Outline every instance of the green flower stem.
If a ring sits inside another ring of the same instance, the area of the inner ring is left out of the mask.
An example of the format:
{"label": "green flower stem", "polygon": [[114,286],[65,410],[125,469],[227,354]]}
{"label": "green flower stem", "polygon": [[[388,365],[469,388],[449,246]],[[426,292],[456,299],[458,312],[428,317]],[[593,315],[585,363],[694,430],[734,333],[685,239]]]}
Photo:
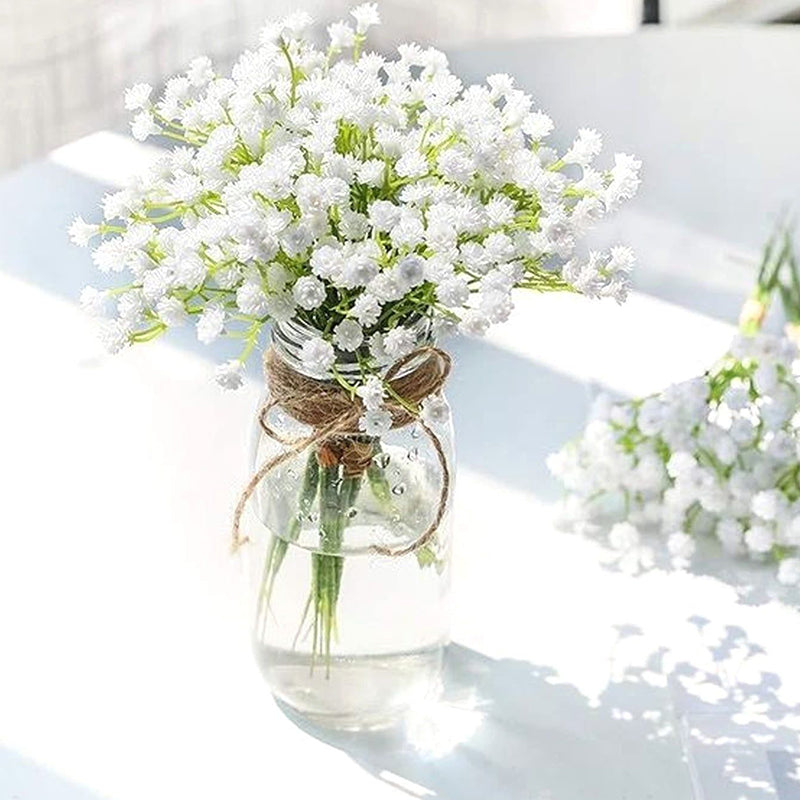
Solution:
{"label": "green flower stem", "polygon": [[290,75],[291,84],[290,93],[290,105],[294,106],[296,102],[296,97],[298,78],[297,70],[295,66],[287,44],[281,37],[279,48],[284,55],[288,64]]}
{"label": "green flower stem", "polygon": [[143,342],[153,340],[166,331],[167,326],[161,322],[146,329],[131,334],[129,338],[133,342]]}
{"label": "green flower stem", "polygon": [[298,501],[298,508],[287,529],[285,536],[274,535],[271,539],[266,557],[258,603],[257,623],[260,627],[262,638],[268,615],[269,603],[276,576],[286,555],[289,543],[297,540],[302,526],[303,518],[309,514],[316,499],[319,485],[319,465],[315,452],[309,452]]}
{"label": "green flower stem", "polygon": [[[763,250],[755,286],[742,310],[739,322],[739,331],[745,335],[754,335],[760,331],[776,291],[780,295],[788,321],[792,323],[797,316],[797,301],[800,297],[793,263],[794,258],[792,240],[790,229],[781,223],[773,233]],[[788,283],[781,281],[781,275],[787,262],[789,266],[790,279]]]}
{"label": "green flower stem", "polygon": [[360,475],[352,476],[342,475],[341,465],[322,467],[320,473],[320,515],[321,551],[312,556],[312,602],[315,610],[313,632],[311,669],[313,670],[318,656],[324,656],[327,677],[330,671],[331,640],[337,635],[337,620],[336,615],[345,558],[340,554],[344,532],[349,521],[349,512],[359,493],[362,479]]}
{"label": "green flower stem", "polygon": [[315,613],[314,619],[311,668],[313,672],[317,655],[324,655],[326,660],[326,675],[330,666],[330,647],[335,617],[335,588],[337,571],[341,572],[336,563],[340,556],[330,555],[339,551],[340,545],[341,518],[344,512],[340,507],[339,489],[342,484],[340,476],[341,467],[338,463],[332,466],[321,467],[320,486],[320,546],[323,552],[312,554],[312,588]]}
{"label": "green flower stem", "polygon": [[369,485],[374,496],[384,512],[391,512],[393,509],[392,497],[388,481],[385,475],[383,468],[373,462],[368,467],[366,473]]}
{"label": "green flower stem", "polygon": [[[363,474],[347,475],[340,463],[320,465],[316,451],[308,455],[295,513],[284,534],[272,538],[265,562],[259,599],[257,625],[262,637],[268,616],[270,597],[290,543],[297,541],[304,520],[318,502],[320,539],[319,550],[311,555],[311,586],[294,641],[295,647],[301,636],[311,634],[311,671],[324,658],[327,677],[330,673],[331,645],[338,635],[337,612],[345,558],[341,553],[345,531],[365,479],[384,513],[394,513],[391,491],[383,468],[372,459]],[[371,439],[373,455],[381,453],[380,440]],[[421,565],[434,562],[431,554],[424,554]],[[306,625],[313,608],[313,615],[307,629]]]}

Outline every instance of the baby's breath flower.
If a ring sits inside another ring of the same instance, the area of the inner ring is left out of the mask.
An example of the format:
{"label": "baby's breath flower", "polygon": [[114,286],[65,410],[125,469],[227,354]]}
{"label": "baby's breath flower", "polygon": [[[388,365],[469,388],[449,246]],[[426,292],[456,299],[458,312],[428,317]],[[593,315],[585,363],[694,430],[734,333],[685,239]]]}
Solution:
{"label": "baby's breath flower", "polygon": [[775,391],[778,385],[777,366],[771,362],[760,363],[753,376],[753,381],[760,394],[768,395]]}
{"label": "baby's breath flower", "polygon": [[244,366],[240,360],[236,359],[232,359],[218,366],[215,373],[215,379],[218,385],[227,390],[236,390],[242,386],[244,381]]}
{"label": "baby's breath flower", "polygon": [[395,165],[395,170],[399,176],[409,178],[417,178],[424,175],[428,172],[428,163],[425,157],[418,151],[411,150],[403,154],[398,160]]}
{"label": "baby's breath flower", "polygon": [[152,87],[146,83],[137,83],[126,90],[124,97],[124,105],[126,110],[131,111],[137,111],[145,108],[148,104],[152,91]]}
{"label": "baby's breath flower", "polygon": [[629,522],[621,522],[615,524],[611,529],[609,535],[609,544],[616,550],[624,552],[633,548],[639,544],[640,540],[639,530]]}
{"label": "baby's breath flower", "polygon": [[432,426],[439,426],[447,423],[450,415],[449,407],[446,400],[440,395],[430,395],[422,401],[421,410],[421,416],[424,422]]}
{"label": "baby's breath flower", "polygon": [[412,352],[416,342],[413,332],[405,328],[394,328],[387,333],[384,338],[383,343],[387,355],[394,359],[398,359]]}
{"label": "baby's breath flower", "polygon": [[564,156],[564,162],[576,164],[587,168],[600,152],[602,148],[602,137],[595,129],[583,128],[579,130],[578,135],[570,148]]}
{"label": "baby's breath flower", "polygon": [[127,217],[133,209],[134,205],[133,193],[130,190],[124,189],[121,191],[105,195],[102,200],[103,213],[106,220],[121,219]]}
{"label": "baby's breath flower", "polygon": [[352,288],[363,287],[369,285],[378,273],[379,269],[375,261],[367,256],[354,255],[346,259],[341,269],[337,282],[342,286],[346,288]]}
{"label": "baby's breath flower", "polygon": [[382,160],[376,159],[371,159],[362,163],[356,171],[356,175],[359,182],[372,187],[379,187],[384,180],[385,164]]}
{"label": "baby's breath flower", "polygon": [[313,19],[309,13],[301,10],[289,14],[283,21],[283,35],[290,38],[301,38],[313,23]]}
{"label": "baby's breath flower", "polygon": [[349,319],[344,319],[334,330],[334,340],[337,347],[342,350],[351,352],[357,350],[363,342],[364,338],[362,328],[355,320]]}
{"label": "baby's breath flower", "polygon": [[[156,305],[156,312],[160,319],[169,327],[177,327],[185,324],[188,319],[188,315],[184,303],[177,298],[168,296],[160,299]],[[198,328],[198,337],[200,337],[200,333]]]}
{"label": "baby's breath flower", "polygon": [[632,156],[625,154],[615,154],[615,165],[610,174],[611,180],[604,194],[604,200],[608,209],[615,209],[625,201],[632,199],[635,195],[641,182],[639,175],[641,167],[641,161]]}
{"label": "baby's breath flower", "polygon": [[287,292],[270,295],[266,297],[265,306],[266,312],[275,322],[287,322],[294,317],[296,309],[294,299],[290,293]]}
{"label": "baby's breath flower", "polygon": [[696,547],[694,540],[691,536],[682,531],[678,531],[669,536],[667,542],[667,548],[673,559],[681,564],[689,562],[695,553]]}
{"label": "baby's breath flower", "polygon": [[176,283],[189,289],[196,289],[203,283],[207,276],[208,270],[201,258],[196,253],[191,253],[182,256],[174,271]]}
{"label": "baby's breath flower", "polygon": [[696,536],[713,533],[726,553],[758,559],[794,557],[800,545],[800,508],[788,477],[795,473],[800,456],[795,419],[800,407],[800,384],[792,369],[784,364],[784,348],[779,338],[760,334],[732,342],[728,355],[708,374],[667,388],[660,393],[641,400],[599,404],[581,439],[566,446],[547,465],[569,491],[571,509],[585,521],[600,520],[607,498],[623,498],[627,506],[627,518],[645,530],[660,530],[667,535],[666,549],[675,566],[683,566],[693,555]]}
{"label": "baby's breath flower", "polygon": [[408,255],[399,260],[395,268],[398,279],[403,287],[407,290],[415,287],[423,283],[425,278],[425,263],[423,259],[416,255]]}
{"label": "baby's breath flower", "polygon": [[356,22],[356,29],[359,34],[364,34],[370,27],[380,23],[380,17],[376,3],[367,2],[362,4],[351,10],[351,14]]}
{"label": "baby's breath flower", "polygon": [[206,56],[201,56],[192,60],[188,67],[187,74],[188,81],[195,87],[202,87],[212,80],[214,76],[213,68],[211,60]]}
{"label": "baby's breath flower", "polygon": [[481,291],[480,296],[480,309],[492,323],[498,323],[506,321],[510,315],[513,308],[513,304],[510,291],[504,291],[497,289],[491,289],[486,291]]}
{"label": "baby's breath flower", "polygon": [[292,291],[293,296],[297,304],[302,308],[308,310],[312,310],[319,307],[323,303],[326,294],[324,285],[322,281],[312,276],[302,276],[295,284]]}
{"label": "baby's breath flower", "polygon": [[789,586],[797,586],[800,582],[800,558],[786,558],[779,565],[777,578],[780,583]]}
{"label": "baby's breath flower", "polygon": [[343,21],[337,21],[328,26],[327,30],[330,40],[330,45],[333,50],[339,50],[351,47],[355,44],[355,32],[352,27]]}
{"label": "baby's breath flower", "polygon": [[131,122],[131,131],[133,138],[139,141],[144,141],[150,136],[160,133],[160,129],[153,116],[150,112],[142,110],[138,113]]}
{"label": "baby's breath flower", "polygon": [[448,307],[460,307],[466,304],[470,297],[470,289],[468,279],[464,276],[455,276],[441,282],[437,287],[436,292],[438,301]]}
{"label": "baby's breath flower", "polygon": [[378,409],[382,407],[386,393],[385,387],[383,382],[378,376],[370,376],[362,385],[357,388],[356,393],[360,397],[365,408],[369,411]]}
{"label": "baby's breath flower", "polygon": [[331,344],[320,337],[313,337],[303,343],[300,356],[304,367],[312,376],[323,377],[327,375],[335,361],[335,351]]}
{"label": "baby's breath flower", "polygon": [[268,303],[260,284],[255,282],[248,282],[241,285],[236,292],[236,299],[237,307],[245,314],[253,316],[261,316],[265,314],[268,307]]}
{"label": "baby's breath flower", "polygon": [[138,325],[142,318],[146,307],[142,290],[132,290],[119,296],[117,300],[117,313],[121,321],[131,329]]}
{"label": "baby's breath flower", "polygon": [[73,243],[81,247],[86,247],[94,236],[98,235],[101,226],[85,222],[81,216],[77,216],[71,224],[69,228],[69,237]]}
{"label": "baby's breath flower", "polygon": [[550,135],[554,128],[553,120],[546,114],[540,111],[536,111],[526,116],[521,123],[521,130],[530,137],[534,141],[538,141]]}
{"label": "baby's breath flower", "polygon": [[484,336],[491,324],[488,316],[481,311],[475,310],[468,310],[462,315],[459,330],[468,335],[479,336]]}
{"label": "baby's breath flower", "polygon": [[385,339],[384,335],[379,332],[375,332],[369,339],[368,344],[370,354],[376,365],[381,366],[385,365],[393,359],[387,352],[384,343]]}
{"label": "baby's breath flower", "polygon": [[381,310],[381,305],[374,295],[365,292],[358,297],[354,302],[353,307],[353,315],[361,325],[369,327],[373,325],[378,321]]}
{"label": "baby's breath flower", "polygon": [[126,260],[128,255],[128,248],[124,240],[121,236],[114,236],[103,241],[92,253],[92,259],[101,272],[107,273],[112,272],[119,272],[124,269]]}
{"label": "baby's breath flower", "polygon": [[730,518],[722,518],[718,523],[716,527],[716,535],[726,552],[733,554],[738,554],[742,549],[744,533],[744,529],[741,523],[737,520]]}
{"label": "baby's breath flower", "polygon": [[389,231],[397,225],[400,221],[401,211],[400,207],[389,201],[383,200],[376,200],[369,208],[368,219],[373,228],[378,231]]}
{"label": "baby's breath flower", "polygon": [[220,302],[213,302],[206,306],[197,321],[196,327],[197,337],[199,341],[205,344],[209,344],[216,340],[223,331],[226,317],[225,307]]}
{"label": "baby's breath flower", "polygon": [[497,73],[487,77],[486,81],[491,90],[491,95],[493,99],[498,99],[507,97],[514,90],[514,80],[512,76],[504,73]]}
{"label": "baby's breath flower", "polygon": [[127,347],[130,343],[130,333],[126,325],[119,320],[101,320],[98,330],[99,338],[102,344],[109,354],[115,354]]}
{"label": "baby's breath flower", "polygon": [[764,520],[770,521],[776,519],[782,506],[784,505],[783,495],[779,491],[773,490],[764,490],[756,494],[751,501],[751,507],[754,514]]}
{"label": "baby's breath flower", "polygon": [[745,544],[752,553],[760,555],[769,552],[772,548],[775,541],[774,533],[770,527],[762,524],[754,524],[745,533]]}
{"label": "baby's breath flower", "polygon": [[82,307],[90,316],[102,318],[106,316],[108,309],[108,302],[109,296],[107,291],[103,291],[87,285],[82,291],[80,297],[80,303]]}

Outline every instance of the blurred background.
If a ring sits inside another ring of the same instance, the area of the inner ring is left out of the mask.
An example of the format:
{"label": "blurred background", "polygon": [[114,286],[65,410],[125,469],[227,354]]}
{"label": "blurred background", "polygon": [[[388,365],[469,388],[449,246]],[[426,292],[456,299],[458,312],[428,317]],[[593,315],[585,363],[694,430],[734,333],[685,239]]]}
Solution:
{"label": "blurred background", "polygon": [[[155,83],[182,68],[195,54],[207,53],[224,65],[236,52],[253,43],[264,19],[302,5],[323,25],[347,13],[345,0],[212,0],[0,0],[0,93],[4,106],[0,129],[0,169],[8,169],[90,131],[122,122],[121,92],[137,79]],[[383,0],[380,5],[385,25],[376,33],[375,44],[383,48],[402,41],[434,42],[444,49],[462,49],[500,41],[529,41],[539,37],[609,36],[635,33],[646,20],[673,29],[724,23],[763,23],[800,20],[800,0],[510,0]],[[628,71],[635,72],[638,66],[631,60]]]}
{"label": "blurred background", "polygon": [[[557,145],[566,146],[579,126],[595,127],[606,135],[607,151],[633,152],[645,161],[644,186],[633,210],[600,232],[599,237],[624,237],[638,247],[649,269],[638,273],[639,287],[721,317],[732,314],[753,273],[740,265],[751,261],[781,211],[796,205],[800,191],[800,160],[795,157],[797,131],[800,127],[800,61],[798,57],[800,0],[383,0],[379,3],[383,22],[369,40],[376,49],[387,50],[404,40],[433,43],[447,52],[454,68],[467,81],[479,81],[492,72],[510,72],[558,123]],[[140,80],[158,86],[199,54],[208,54],[224,70],[242,49],[254,44],[263,21],[303,6],[316,18],[320,33],[353,4],[343,0],[0,0],[0,94],[4,107],[0,122],[0,176],[40,160],[60,147],[101,130],[127,134],[127,116],[121,105],[124,88]],[[56,162],[107,183],[110,170],[123,174],[136,168],[135,152],[102,148],[109,140],[88,139],[82,150],[56,151]],[[49,191],[39,178],[15,183],[27,193]],[[716,292],[710,298],[691,291],[700,278]]]}

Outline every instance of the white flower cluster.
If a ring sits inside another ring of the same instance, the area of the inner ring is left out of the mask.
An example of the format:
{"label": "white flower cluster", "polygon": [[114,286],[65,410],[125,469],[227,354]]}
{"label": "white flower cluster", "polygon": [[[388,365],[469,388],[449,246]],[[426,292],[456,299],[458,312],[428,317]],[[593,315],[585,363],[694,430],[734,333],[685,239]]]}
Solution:
{"label": "white flower cluster", "polygon": [[778,580],[791,586],[800,583],[800,438],[800,383],[792,370],[798,351],[788,339],[762,334],[736,337],[726,358],[706,375],[669,388],[647,399],[613,403],[606,398],[599,399],[581,439],[569,444],[547,461],[552,472],[567,487],[566,516],[572,523],[592,525],[614,521],[609,540],[629,568],[651,564],[654,551],[640,539],[640,531],[658,530],[667,537],[667,548],[674,562],[685,564],[695,552],[694,535],[714,534],[726,552],[779,561]]}
{"label": "white flower cluster", "polygon": [[[593,223],[636,193],[640,161],[619,153],[609,170],[592,166],[602,142],[597,132],[583,129],[562,157],[545,142],[554,124],[507,75],[492,75],[484,85],[466,87],[449,70],[444,53],[406,43],[391,60],[363,50],[367,29],[379,21],[376,5],[367,3],[351,11],[353,21],[331,24],[327,52],[314,47],[307,35],[312,19],[301,12],[263,29],[260,46],[241,55],[228,78],[217,74],[208,58],[194,60],[185,74],[172,78],[159,98],[143,83],[130,88],[125,97],[136,139],[160,134],[176,145],[127,188],[103,199],[104,222],[91,226],[78,217],[69,233],[82,246],[100,234],[92,259],[103,273],[129,272],[131,282],[110,292],[85,291],[85,305],[91,312],[105,315],[101,331],[110,351],[153,338],[170,328],[192,322],[202,343],[226,334],[243,339],[242,363],[253,350],[265,323],[298,320],[320,332],[303,350],[304,367],[315,376],[330,377],[340,352],[355,353],[362,367],[367,430],[386,424],[381,399],[364,381],[382,365],[410,353],[416,342],[406,325],[425,317],[437,333],[456,328],[478,336],[512,312],[512,288],[577,291],[624,300],[634,256],[626,247],[578,259],[576,241]],[[227,388],[241,384],[241,368],[232,361],[218,369],[218,381]]]}

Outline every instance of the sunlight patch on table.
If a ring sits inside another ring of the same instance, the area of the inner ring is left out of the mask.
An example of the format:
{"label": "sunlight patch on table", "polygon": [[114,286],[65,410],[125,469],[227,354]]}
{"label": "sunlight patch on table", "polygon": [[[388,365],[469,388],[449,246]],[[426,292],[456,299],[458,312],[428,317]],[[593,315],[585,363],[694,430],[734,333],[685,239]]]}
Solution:
{"label": "sunlight patch on table", "polygon": [[131,177],[143,171],[164,153],[163,149],[153,145],[141,143],[124,134],[104,130],[96,132],[56,149],[49,154],[48,160],[81,175],[116,188],[123,188]]}
{"label": "sunlight patch on table", "polygon": [[688,379],[703,372],[724,354],[735,332],[735,326],[683,307],[645,294],[632,293],[624,306],[571,294],[534,294],[518,291],[515,295],[516,312],[509,321],[490,330],[486,340],[525,359],[542,364],[556,371],[609,390],[629,396],[647,394],[660,390],[670,383]]}

